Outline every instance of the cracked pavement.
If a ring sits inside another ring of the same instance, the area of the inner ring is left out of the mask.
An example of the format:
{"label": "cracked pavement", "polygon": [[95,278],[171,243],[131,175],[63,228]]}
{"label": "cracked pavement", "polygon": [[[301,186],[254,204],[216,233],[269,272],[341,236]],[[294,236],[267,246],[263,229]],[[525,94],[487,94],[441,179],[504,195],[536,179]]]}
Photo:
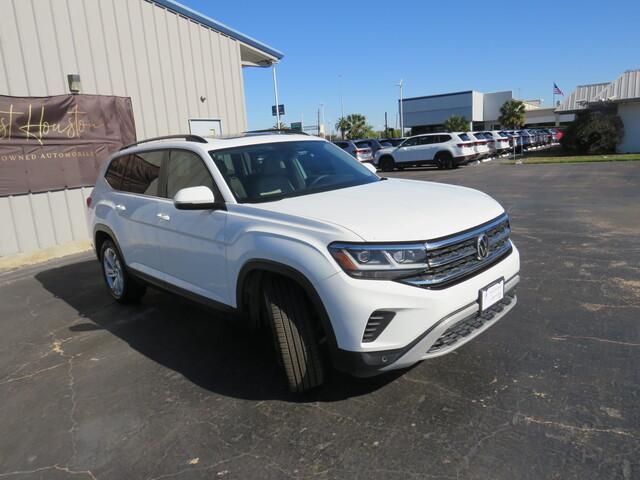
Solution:
{"label": "cracked pavement", "polygon": [[362,380],[334,373],[326,387],[300,399],[287,393],[267,335],[249,334],[223,317],[171,295],[151,290],[140,305],[126,307],[114,303],[106,293],[95,258],[84,254],[0,274],[0,478],[49,479],[230,479],[337,478],[360,479],[640,479],[640,162],[558,165],[507,166],[490,163],[443,172],[426,168],[396,172],[389,175],[454,183],[481,189],[497,198],[511,214],[514,240],[521,251],[522,265],[519,303],[510,315],[458,351],[394,374]]}

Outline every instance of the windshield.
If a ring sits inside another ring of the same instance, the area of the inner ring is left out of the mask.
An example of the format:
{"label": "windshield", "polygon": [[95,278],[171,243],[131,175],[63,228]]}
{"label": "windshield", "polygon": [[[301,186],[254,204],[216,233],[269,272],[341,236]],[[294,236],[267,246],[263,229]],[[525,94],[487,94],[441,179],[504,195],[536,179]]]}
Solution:
{"label": "windshield", "polygon": [[240,203],[250,203],[271,201],[296,196],[343,188],[379,181],[380,178],[343,150],[326,141],[294,141],[245,146],[209,152],[233,194]]}

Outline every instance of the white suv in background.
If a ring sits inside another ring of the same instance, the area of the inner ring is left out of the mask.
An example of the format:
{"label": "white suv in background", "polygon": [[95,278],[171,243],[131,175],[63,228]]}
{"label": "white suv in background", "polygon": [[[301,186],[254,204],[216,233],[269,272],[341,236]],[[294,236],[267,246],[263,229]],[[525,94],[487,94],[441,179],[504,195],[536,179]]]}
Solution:
{"label": "white suv in background", "polygon": [[377,151],[374,156],[374,164],[383,171],[390,171],[397,167],[424,165],[428,164],[435,165],[439,168],[445,168],[450,169],[467,163],[476,157],[476,153],[474,149],[474,143],[466,133],[434,133],[409,137],[397,146],[383,148]]}
{"label": "white suv in background", "polygon": [[466,343],[501,319],[516,304],[515,287],[519,280],[519,253],[510,240],[510,223],[504,209],[486,194],[467,188],[427,182],[380,178],[332,143],[305,135],[268,134],[209,140],[192,135],[141,142],[117,152],[103,167],[88,203],[88,218],[94,245],[110,295],[121,303],[139,301],[150,284],[226,311],[231,318],[270,328],[291,390],[301,392],[322,384],[330,362],[339,369],[361,377],[409,366],[421,360],[446,354]]}

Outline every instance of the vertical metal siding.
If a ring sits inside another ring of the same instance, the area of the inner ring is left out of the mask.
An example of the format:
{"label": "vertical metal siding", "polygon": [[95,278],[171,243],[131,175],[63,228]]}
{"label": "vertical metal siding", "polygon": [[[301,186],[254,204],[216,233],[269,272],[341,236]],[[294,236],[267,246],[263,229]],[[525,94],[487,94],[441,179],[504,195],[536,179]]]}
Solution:
{"label": "vertical metal siding", "polygon": [[[42,96],[68,93],[66,74],[80,73],[83,94],[131,96],[138,138],[188,131],[189,118],[220,118],[225,135],[246,130],[246,116],[239,41],[147,0],[0,0],[0,93],[18,96]],[[88,238],[85,221],[85,200],[91,190],[86,188],[0,198],[0,223],[9,227],[0,229],[0,256],[33,251],[55,245]]]}

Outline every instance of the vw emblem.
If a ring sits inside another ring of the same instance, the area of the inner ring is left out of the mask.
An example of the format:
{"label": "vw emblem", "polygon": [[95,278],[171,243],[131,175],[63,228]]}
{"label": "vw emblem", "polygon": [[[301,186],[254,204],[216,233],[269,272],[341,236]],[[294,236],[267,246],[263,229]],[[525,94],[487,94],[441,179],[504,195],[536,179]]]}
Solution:
{"label": "vw emblem", "polygon": [[484,234],[482,234],[477,237],[476,243],[477,255],[477,259],[480,260],[484,259],[488,256],[489,252],[489,238]]}

